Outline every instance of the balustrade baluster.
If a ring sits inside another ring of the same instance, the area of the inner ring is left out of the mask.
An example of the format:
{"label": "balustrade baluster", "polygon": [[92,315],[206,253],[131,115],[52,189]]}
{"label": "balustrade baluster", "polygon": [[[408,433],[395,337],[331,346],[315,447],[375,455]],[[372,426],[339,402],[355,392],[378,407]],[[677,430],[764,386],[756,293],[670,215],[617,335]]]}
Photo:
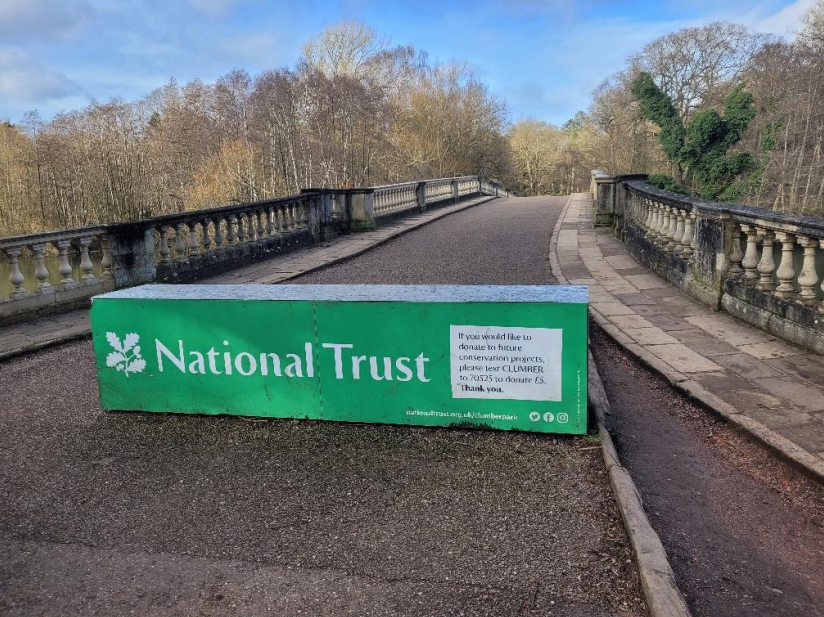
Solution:
{"label": "balustrade baluster", "polygon": [[682,256],[689,260],[692,256],[694,252],[692,246],[694,233],[693,228],[693,212],[686,212],[684,219],[684,232],[680,242],[682,247],[681,254]]}
{"label": "balustrade baluster", "polygon": [[645,230],[648,235],[652,227],[653,221],[653,209],[650,205],[648,201],[644,199],[640,199],[639,201],[643,206],[645,210],[646,214],[644,225]]}
{"label": "balustrade baluster", "polygon": [[746,250],[741,264],[744,270],[744,278],[745,282],[754,283],[759,277],[757,268],[759,263],[757,241],[757,227],[747,224],[741,224],[741,229],[746,235]]}
{"label": "balustrade baluster", "polygon": [[202,241],[204,255],[209,256],[213,254],[211,249],[212,241],[209,229],[211,220],[207,218],[208,219],[201,219],[200,224],[202,233],[203,243]]}
{"label": "balustrade baluster", "polygon": [[266,209],[266,235],[268,240],[271,240],[274,234],[273,215],[274,210],[272,206],[268,206]]}
{"label": "balustrade baluster", "polygon": [[729,260],[730,264],[727,273],[728,277],[737,279],[741,277],[744,271],[742,267],[742,261],[744,258],[744,253],[741,248],[739,225],[733,221],[731,224],[731,243],[729,255]]}
{"label": "balustrade baluster", "polygon": [[[824,301],[820,301],[818,307],[819,311],[824,312]],[[824,251],[824,238],[820,239],[819,240],[819,248],[823,249]],[[823,294],[824,292],[824,276],[822,276],[822,282],[820,288]]]}
{"label": "balustrade baluster", "polygon": [[781,261],[776,273],[779,283],[775,292],[777,296],[786,299],[793,297],[796,292],[793,282],[796,274],[793,262],[793,253],[796,240],[794,235],[786,232],[777,232],[776,237],[782,244],[782,252]]}
{"label": "balustrade baluster", "polygon": [[222,229],[222,224],[225,219],[222,217],[216,217],[213,219],[214,229],[214,234],[215,250],[216,254],[221,255],[224,251],[224,239]]}
{"label": "balustrade baluster", "polygon": [[92,241],[92,237],[85,237],[80,239],[81,255],[81,259],[80,268],[82,273],[81,280],[88,284],[97,282],[97,279],[93,273],[93,264],[90,257],[89,250],[89,246]]}
{"label": "balustrade baluster", "polygon": [[241,213],[236,216],[237,226],[237,233],[238,245],[244,245],[247,235],[245,227],[245,215]]}
{"label": "balustrade baluster", "polygon": [[670,214],[668,209],[666,206],[659,204],[661,219],[658,232],[658,244],[662,245],[666,245],[666,237],[669,226],[669,222]]}
{"label": "balustrade baluster", "polygon": [[292,203],[288,203],[284,205],[283,213],[284,215],[284,230],[288,233],[290,233],[293,227],[292,208]]}
{"label": "balustrade baluster", "polygon": [[676,213],[676,222],[672,248],[673,252],[680,255],[683,249],[682,242],[685,225],[685,212],[677,208]]}
{"label": "balustrade baluster", "polygon": [[246,213],[247,227],[248,237],[247,239],[249,244],[255,243],[256,239],[255,212],[251,211]]}
{"label": "balustrade baluster", "polygon": [[255,217],[257,220],[257,236],[258,244],[262,244],[266,239],[264,235],[266,232],[266,228],[263,224],[263,210],[257,210],[255,213]]}
{"label": "balustrade baluster", "polygon": [[233,251],[236,244],[236,239],[237,239],[235,226],[236,220],[235,215],[230,215],[226,217],[227,235],[227,250]]}
{"label": "balustrade baluster", "polygon": [[670,225],[667,234],[666,248],[672,251],[676,245],[677,215],[678,210],[674,207],[670,207],[671,216],[670,217]]}
{"label": "balustrade baluster", "polygon": [[59,285],[59,289],[69,289],[75,287],[76,283],[72,277],[73,271],[68,258],[68,251],[71,245],[71,240],[59,240],[56,243],[58,249],[59,259],[58,273],[62,276]]}
{"label": "balustrade baluster", "polygon": [[696,240],[697,232],[697,220],[698,216],[696,211],[695,210],[691,213],[691,217],[693,224],[693,228],[691,241],[690,246],[692,255],[695,255],[697,248]]}
{"label": "balustrade baluster", "polygon": [[197,237],[197,221],[186,223],[188,230],[189,238],[188,249],[189,247],[188,255],[189,259],[200,259],[199,248],[199,243]]}
{"label": "balustrade baluster", "polygon": [[283,218],[282,205],[277,205],[274,210],[274,216],[273,223],[275,232],[278,236],[282,235],[283,229]]}
{"label": "balustrade baluster", "polygon": [[800,294],[800,299],[806,303],[811,303],[817,300],[815,291],[819,278],[816,266],[816,252],[819,242],[817,239],[804,236],[797,236],[797,240],[799,244],[803,249],[803,258],[802,269],[798,276],[798,282],[801,289]]}
{"label": "balustrade baluster", "polygon": [[665,206],[661,205],[660,208],[661,208],[662,220],[661,225],[659,229],[659,244],[664,247],[666,246],[668,229],[669,229],[670,215],[669,208]]}
{"label": "balustrade baluster", "polygon": [[101,236],[99,240],[101,245],[101,265],[102,271],[101,278],[104,280],[114,280],[114,274],[112,269],[111,246],[111,236]]}
{"label": "balustrade baluster", "polygon": [[657,235],[657,227],[659,223],[658,217],[659,215],[658,210],[656,204],[650,203],[651,217],[651,222],[648,231],[648,237],[654,242]]}
{"label": "balustrade baluster", "polygon": [[186,253],[186,246],[184,242],[184,223],[177,223],[175,226],[175,246],[174,244],[175,254],[174,261],[177,263],[188,263],[188,257]]}
{"label": "balustrade baluster", "polygon": [[159,243],[159,251],[161,263],[171,263],[171,253],[168,241],[168,237],[169,225],[161,225],[159,233],[160,238]]}
{"label": "balustrade baluster", "polygon": [[34,256],[35,264],[35,277],[38,281],[35,293],[42,294],[50,293],[54,291],[49,280],[49,273],[44,261],[44,251],[47,245],[44,243],[35,244],[30,247]]}
{"label": "balustrade baluster", "polygon": [[297,205],[299,216],[299,226],[302,230],[309,226],[308,208],[308,200],[301,200]]}
{"label": "balustrade baluster", "polygon": [[9,297],[12,299],[22,298],[30,295],[30,292],[24,288],[25,277],[20,270],[18,260],[21,254],[21,248],[11,248],[5,250],[10,273],[9,280],[13,287]]}
{"label": "balustrade baluster", "polygon": [[762,291],[774,291],[775,285],[772,276],[776,269],[773,254],[773,243],[774,237],[771,231],[767,230],[759,230],[762,240],[762,245],[761,256],[757,268],[760,278],[757,284],[757,288]]}

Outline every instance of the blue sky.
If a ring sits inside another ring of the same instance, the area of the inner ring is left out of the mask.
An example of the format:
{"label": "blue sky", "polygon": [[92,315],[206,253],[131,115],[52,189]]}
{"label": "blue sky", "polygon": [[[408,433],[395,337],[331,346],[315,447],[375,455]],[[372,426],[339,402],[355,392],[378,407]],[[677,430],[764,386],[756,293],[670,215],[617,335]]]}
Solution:
{"label": "blue sky", "polygon": [[626,57],[657,36],[679,28],[721,18],[746,24],[756,30],[790,37],[813,0],[656,0],[585,0],[577,2],[558,0],[409,0],[402,2],[370,0],[311,0],[270,2],[255,0],[0,0],[0,117],[19,121],[26,110],[37,109],[45,119],[59,111],[80,108],[93,99],[135,99],[175,77],[181,83],[197,77],[208,82],[235,68],[245,68],[253,75],[265,69],[295,65],[304,41],[340,19],[356,19],[370,25],[393,44],[410,44],[427,52],[432,62],[460,61],[470,66],[509,107],[512,120],[531,117],[559,124],[587,106],[590,93],[604,78],[624,65]]}

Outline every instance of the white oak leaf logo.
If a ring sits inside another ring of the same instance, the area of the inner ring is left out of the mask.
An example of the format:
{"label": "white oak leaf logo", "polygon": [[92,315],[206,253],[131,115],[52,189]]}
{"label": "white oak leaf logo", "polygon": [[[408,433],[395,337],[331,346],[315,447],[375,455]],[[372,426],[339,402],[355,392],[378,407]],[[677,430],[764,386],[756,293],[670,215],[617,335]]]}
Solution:
{"label": "white oak leaf logo", "polygon": [[138,345],[140,337],[135,333],[127,333],[122,342],[116,333],[112,332],[106,332],[106,338],[109,344],[114,350],[107,355],[106,360],[107,367],[115,368],[117,371],[122,372],[127,376],[131,373],[140,373],[144,371],[146,366],[146,361],[142,358],[140,345]]}

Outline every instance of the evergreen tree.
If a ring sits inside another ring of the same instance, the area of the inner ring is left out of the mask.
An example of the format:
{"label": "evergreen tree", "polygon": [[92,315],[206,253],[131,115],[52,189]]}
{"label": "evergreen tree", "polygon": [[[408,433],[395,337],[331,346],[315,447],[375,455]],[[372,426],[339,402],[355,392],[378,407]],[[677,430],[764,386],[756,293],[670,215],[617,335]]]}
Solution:
{"label": "evergreen tree", "polygon": [[666,156],[676,165],[679,175],[684,167],[693,176],[700,196],[708,199],[733,198],[741,191],[735,181],[739,175],[754,168],[754,160],[747,153],[729,154],[729,149],[739,142],[745,130],[755,115],[752,96],[738,86],[726,97],[723,116],[715,110],[703,110],[695,114],[685,128],[671,100],[654,82],[649,74],[641,72],[634,81],[632,89],[634,97],[640,102],[642,116],[660,127],[659,139]]}

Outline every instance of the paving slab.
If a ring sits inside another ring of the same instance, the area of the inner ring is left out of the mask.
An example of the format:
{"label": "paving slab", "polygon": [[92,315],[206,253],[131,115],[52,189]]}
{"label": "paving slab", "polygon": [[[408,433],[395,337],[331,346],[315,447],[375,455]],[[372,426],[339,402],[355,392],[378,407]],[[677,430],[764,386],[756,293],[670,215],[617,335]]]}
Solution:
{"label": "paving slab", "polygon": [[601,313],[606,316],[632,315],[636,313],[631,308],[619,302],[600,302],[594,301],[590,303]]}
{"label": "paving slab", "polygon": [[750,384],[747,380],[727,371],[714,372],[693,376],[699,383],[709,390],[716,393],[733,390],[737,390],[741,389],[746,390],[750,389]]}
{"label": "paving slab", "polygon": [[[657,303],[654,299],[647,296],[642,293],[634,292],[629,293],[616,294],[616,298],[621,302],[629,306],[637,307],[639,305],[647,305],[653,307],[658,308]],[[593,282],[597,282],[594,278]]]}
{"label": "paving slab", "polygon": [[679,343],[667,344],[648,345],[647,349],[655,355],[671,366],[677,367],[680,372],[686,373],[690,373],[714,371],[718,371],[722,368],[713,361],[687,346]]}
{"label": "paving slab", "polygon": [[696,326],[681,317],[673,315],[666,307],[656,303],[659,312],[653,315],[649,316],[649,321],[655,325],[669,332],[681,330],[695,330]]}
{"label": "paving slab", "polygon": [[682,329],[673,329],[667,331],[676,339],[694,349],[700,349],[702,353],[708,357],[713,358],[718,355],[737,354],[741,353],[739,349],[709,335],[703,331],[696,328],[686,328]]}
{"label": "paving slab", "polygon": [[713,356],[714,361],[729,369],[731,371],[749,380],[757,380],[766,377],[778,377],[782,375],[782,372],[769,364],[761,361],[749,355],[741,353],[729,354]]}
{"label": "paving slab", "polygon": [[824,441],[824,422],[816,421],[813,423],[801,426],[779,429],[778,432],[783,436],[789,439],[800,446],[810,451],[816,451]]}
{"label": "paving slab", "polygon": [[777,397],[789,402],[802,409],[810,411],[820,411],[824,410],[824,397],[820,388],[800,382],[796,379],[788,377],[777,378],[777,377],[759,379],[758,383],[759,387],[771,393]]}
{"label": "paving slab", "polygon": [[610,321],[621,329],[631,329],[652,328],[653,324],[642,316],[634,314],[632,315],[617,315],[610,317]]}
{"label": "paving slab", "polygon": [[785,373],[799,377],[805,380],[821,383],[824,383],[824,358],[820,357],[812,357],[808,354],[803,354],[798,356],[772,359],[767,360],[765,364],[769,365]]}
{"label": "paving slab", "polygon": [[791,356],[805,355],[805,351],[782,341],[775,340],[767,342],[743,345],[739,345],[738,349],[759,359],[764,359],[781,358]]}
{"label": "paving slab", "polygon": [[643,345],[650,345],[673,344],[679,343],[676,339],[659,328],[655,327],[643,327],[641,328],[622,328],[623,332],[637,342]]}
{"label": "paving slab", "polygon": [[774,408],[762,409],[753,409],[748,412],[749,416],[759,421],[766,426],[772,429],[781,429],[792,428],[811,425],[815,419],[813,415],[793,409],[779,407]]}
{"label": "paving slab", "polygon": [[719,314],[691,316],[685,318],[686,321],[714,336],[735,346],[748,345],[755,343],[763,343],[777,340],[772,336],[745,325],[737,323],[733,318]]}

